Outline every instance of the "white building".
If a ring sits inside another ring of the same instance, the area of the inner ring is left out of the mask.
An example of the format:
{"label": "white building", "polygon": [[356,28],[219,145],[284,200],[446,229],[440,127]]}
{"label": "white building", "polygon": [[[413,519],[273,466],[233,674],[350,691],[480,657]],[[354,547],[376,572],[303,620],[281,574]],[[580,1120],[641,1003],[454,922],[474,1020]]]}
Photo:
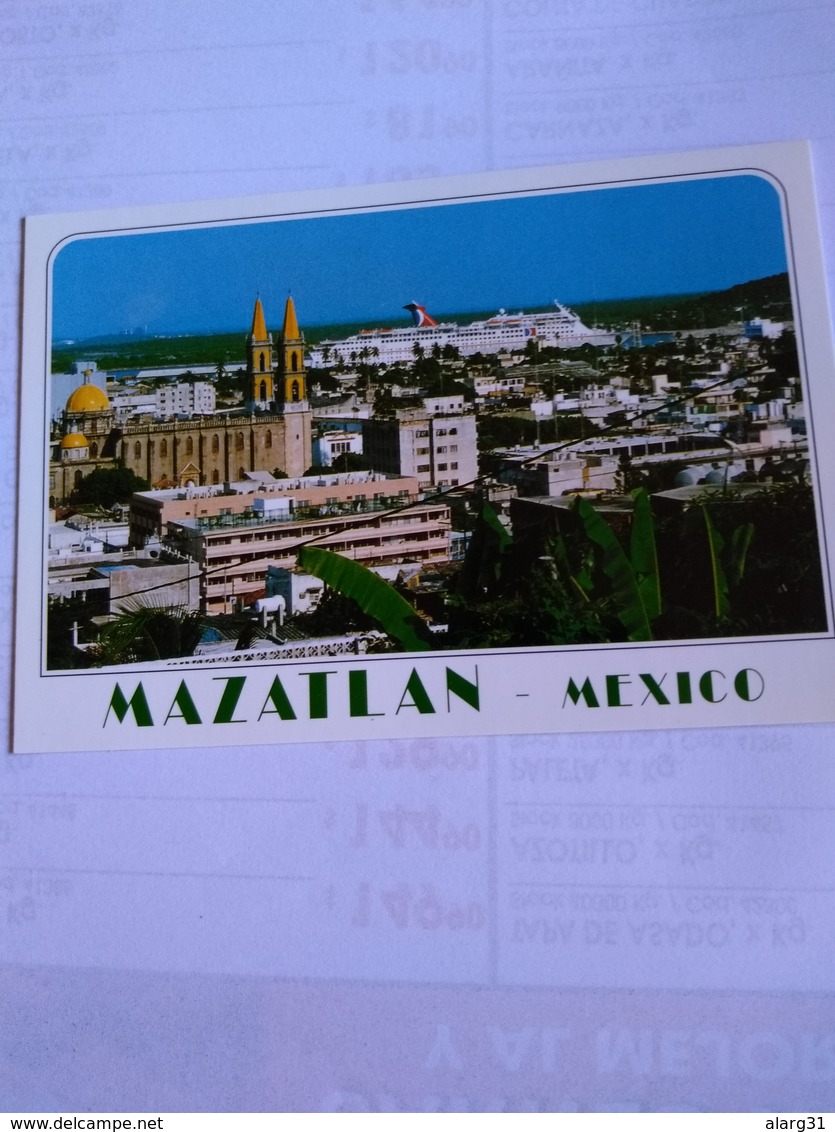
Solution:
{"label": "white building", "polygon": [[181,382],[149,389],[144,389],[128,386],[108,391],[110,403],[120,421],[125,421],[135,416],[189,416],[213,413],[216,408],[216,391],[213,383],[202,381],[190,382]]}
{"label": "white building", "polygon": [[123,421],[135,416],[154,415],[158,412],[158,405],[157,394],[155,390],[138,391],[129,387],[108,393],[109,400],[118,420]]}
{"label": "white building", "polygon": [[179,382],[173,385],[161,386],[157,391],[157,411],[161,416],[178,415],[190,416],[215,412],[216,405],[216,392],[213,384],[203,381]]}
{"label": "white building", "polygon": [[462,398],[426,398],[423,410],[398,410],[392,418],[373,418],[363,424],[364,456],[370,466],[377,470],[416,478],[423,491],[438,487],[454,487],[472,482],[478,475],[477,429],[475,415],[465,411]]}
{"label": "white building", "polygon": [[297,568],[286,569],[278,566],[271,565],[267,567],[266,580],[266,598],[280,597],[283,601],[285,613],[287,617],[310,613],[319,605],[326,585],[322,580]]}
{"label": "white building", "polygon": [[781,336],[785,328],[785,324],[781,322],[774,322],[770,319],[754,318],[745,322],[744,332],[746,338],[764,338],[775,339]]}
{"label": "white building", "polygon": [[346,453],[361,455],[363,451],[363,439],[361,431],[332,430],[320,434],[313,442],[312,452],[314,464],[329,467],[333,464],[335,458]]}

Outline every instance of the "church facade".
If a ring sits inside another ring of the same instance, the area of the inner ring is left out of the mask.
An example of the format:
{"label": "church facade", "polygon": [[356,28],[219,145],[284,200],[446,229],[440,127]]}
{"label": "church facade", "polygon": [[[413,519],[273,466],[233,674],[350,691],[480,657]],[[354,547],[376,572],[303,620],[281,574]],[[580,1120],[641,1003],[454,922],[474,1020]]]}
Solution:
{"label": "church facade", "polygon": [[293,299],[287,298],[282,329],[276,344],[267,330],[261,298],[256,299],[251,330],[247,338],[246,404],[241,410],[163,421],[143,417],[119,426],[106,394],[86,377],[84,383],[72,392],[63,411],[59,433],[52,438],[49,496],[52,504],[68,499],[78,482],[96,468],[122,464],[155,487],[194,484],[215,484],[242,479],[247,471],[282,472],[292,477],[301,476],[312,463],[312,414],[307,398],[303,337],[299,329]]}

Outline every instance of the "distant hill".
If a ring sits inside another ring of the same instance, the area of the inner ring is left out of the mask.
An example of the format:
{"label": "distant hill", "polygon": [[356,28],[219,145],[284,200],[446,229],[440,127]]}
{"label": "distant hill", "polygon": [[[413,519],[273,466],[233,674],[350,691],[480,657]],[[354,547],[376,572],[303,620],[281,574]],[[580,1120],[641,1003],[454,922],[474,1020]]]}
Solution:
{"label": "distant hill", "polygon": [[650,296],[619,300],[573,304],[572,308],[590,325],[600,325],[614,328],[623,327],[637,320],[645,331],[664,331],[687,330],[726,325],[755,317],[769,318],[776,321],[787,321],[793,319],[788,273],[781,273],[734,286],[722,291],[660,296]]}

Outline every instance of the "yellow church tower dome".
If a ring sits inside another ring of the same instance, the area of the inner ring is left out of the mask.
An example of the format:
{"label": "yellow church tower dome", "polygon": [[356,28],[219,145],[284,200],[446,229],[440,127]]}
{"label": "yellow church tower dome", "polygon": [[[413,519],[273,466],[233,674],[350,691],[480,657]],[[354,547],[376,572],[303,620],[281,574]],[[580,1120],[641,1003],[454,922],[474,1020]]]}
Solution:
{"label": "yellow church tower dome", "polygon": [[92,412],[102,412],[110,410],[110,403],[106,393],[97,386],[86,382],[72,392],[66,403],[66,412],[72,414],[80,414]]}
{"label": "yellow church tower dome", "polygon": [[61,440],[60,445],[61,449],[66,451],[83,448],[87,448],[89,445],[87,438],[82,434],[77,432],[66,434]]}

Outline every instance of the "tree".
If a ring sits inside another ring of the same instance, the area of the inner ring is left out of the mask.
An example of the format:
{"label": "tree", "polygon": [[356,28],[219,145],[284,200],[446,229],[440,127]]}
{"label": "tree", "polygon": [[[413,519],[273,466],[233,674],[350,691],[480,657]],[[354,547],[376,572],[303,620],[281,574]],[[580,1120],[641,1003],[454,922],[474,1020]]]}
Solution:
{"label": "tree", "polygon": [[70,495],[71,503],[96,505],[109,510],[117,503],[128,503],[133,492],[146,491],[150,488],[148,481],[138,476],[131,470],[120,464],[110,467],[100,467],[95,469],[81,480]]}
{"label": "tree", "polygon": [[366,470],[368,466],[368,461],[366,457],[349,451],[346,451],[335,457],[330,468],[334,472],[349,472]]}
{"label": "tree", "polygon": [[145,605],[138,600],[102,629],[96,653],[97,662],[104,665],[141,662],[192,655],[203,634],[204,628],[203,616],[198,612],[181,607]]}
{"label": "tree", "polygon": [[339,636],[353,632],[363,632],[373,629],[379,630],[380,626],[373,618],[364,613],[355,600],[333,589],[326,588],[316,608],[308,613],[296,615],[290,619],[293,627],[310,637]]}

